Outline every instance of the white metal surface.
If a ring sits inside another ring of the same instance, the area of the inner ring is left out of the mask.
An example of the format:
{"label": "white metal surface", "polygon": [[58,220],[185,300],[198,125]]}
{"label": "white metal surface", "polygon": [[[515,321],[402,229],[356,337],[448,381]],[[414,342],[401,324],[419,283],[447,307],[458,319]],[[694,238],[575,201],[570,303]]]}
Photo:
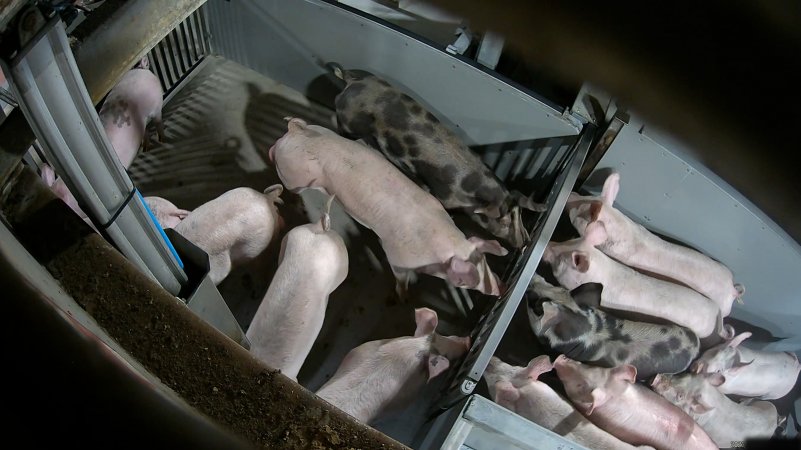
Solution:
{"label": "white metal surface", "polygon": [[356,68],[371,71],[401,87],[448,123],[472,146],[578,134],[579,127],[557,110],[479,69],[384,24],[321,1],[305,0],[293,2],[291,8],[282,1],[245,1],[234,3],[217,0],[208,3],[212,50],[304,93],[316,78],[328,75],[323,63],[335,61],[347,69]]}
{"label": "white metal surface", "polygon": [[583,446],[579,445],[512,412],[481,396],[472,395],[465,402],[453,407],[461,410],[451,426],[451,431],[441,444],[431,441],[423,442],[421,449],[457,450],[462,449],[485,450],[507,449],[512,450],[588,450]]}

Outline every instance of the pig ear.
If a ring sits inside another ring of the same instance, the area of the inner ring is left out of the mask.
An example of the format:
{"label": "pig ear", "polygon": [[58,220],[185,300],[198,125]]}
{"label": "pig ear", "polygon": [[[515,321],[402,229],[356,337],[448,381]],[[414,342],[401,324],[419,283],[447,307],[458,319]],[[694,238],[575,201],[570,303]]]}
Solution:
{"label": "pig ear", "polygon": [[590,262],[588,256],[585,252],[577,251],[573,251],[571,255],[572,264],[579,272],[586,273],[589,269]]}
{"label": "pig ear", "polygon": [[611,206],[616,198],[618,194],[619,190],[619,185],[620,177],[619,173],[613,173],[608,176],[604,183],[602,190],[602,196],[604,203]]}
{"label": "pig ear", "polygon": [[597,221],[599,217],[603,207],[603,202],[599,201],[592,201],[590,204],[590,222],[592,222]]}
{"label": "pig ear", "polygon": [[596,388],[591,391],[592,402],[587,412],[587,415],[590,415],[596,408],[600,407],[605,404],[608,399],[608,395],[604,389],[600,388]]}
{"label": "pig ear", "polygon": [[703,414],[712,410],[714,407],[708,404],[699,396],[693,396],[691,401],[690,408],[694,413],[699,414]]}
{"label": "pig ear", "polygon": [[753,360],[745,363],[741,362],[739,352],[736,357],[736,360],[734,364],[731,368],[727,369],[727,372],[733,375],[738,373],[739,372],[744,368],[750,365],[754,362]]}
{"label": "pig ear", "polygon": [[415,310],[416,329],[413,337],[418,337],[432,334],[435,330],[438,324],[438,318],[437,314],[434,310],[427,308],[419,308]]}
{"label": "pig ear", "polygon": [[727,343],[727,347],[737,348],[745,339],[749,338],[752,334],[751,332],[745,332],[738,335],[736,336]]}
{"label": "pig ear", "polygon": [[603,222],[596,220],[597,221],[590,222],[585,229],[584,236],[584,241],[590,245],[594,247],[602,243],[607,240],[608,235]]}
{"label": "pig ear", "polygon": [[458,287],[466,287],[471,288],[477,286],[480,280],[477,267],[472,263],[461,260],[456,257],[452,257],[447,272],[447,278],[452,284]]}
{"label": "pig ear", "polygon": [[614,377],[632,383],[636,383],[637,368],[629,364],[625,364],[612,369],[612,373]]}
{"label": "pig ear", "polygon": [[494,386],[495,392],[495,402],[502,406],[507,407],[507,408],[519,399],[520,395],[519,389],[515,388],[509,381],[497,381]]}
{"label": "pig ear", "polygon": [[555,257],[555,254],[550,242],[549,243],[545,248],[543,252],[542,260],[547,263],[550,264],[552,263]]}
{"label": "pig ear", "polygon": [[533,380],[537,380],[539,376],[543,373],[550,372],[553,368],[550,358],[546,355],[541,355],[536,358],[532,359],[524,370],[524,373],[526,377]]}
{"label": "pig ear", "polygon": [[467,240],[476,245],[476,249],[483,253],[488,253],[499,256],[504,256],[508,254],[508,251],[504,248],[495,240],[484,240],[478,237],[471,237]]}
{"label": "pig ear", "polygon": [[704,377],[711,385],[717,387],[722,385],[726,380],[725,376],[720,373],[713,373],[711,374],[706,374]]}
{"label": "pig ear", "polygon": [[449,360],[445,357],[441,355],[430,354],[428,358],[428,367],[429,375],[428,382],[449,368]]}
{"label": "pig ear", "polygon": [[570,296],[578,306],[579,305],[594,307],[599,307],[603,288],[603,285],[599,283],[585,283],[570,291]]}

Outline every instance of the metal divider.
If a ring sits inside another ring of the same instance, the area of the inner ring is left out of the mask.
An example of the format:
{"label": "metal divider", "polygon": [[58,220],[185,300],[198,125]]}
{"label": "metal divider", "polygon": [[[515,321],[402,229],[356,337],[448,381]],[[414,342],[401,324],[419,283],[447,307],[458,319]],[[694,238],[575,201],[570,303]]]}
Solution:
{"label": "metal divider", "polygon": [[577,141],[567,152],[563,154],[555,168],[556,177],[547,196],[548,213],[539,216],[531,233],[531,240],[508,270],[504,278],[509,287],[504,296],[494,304],[480,319],[478,324],[471,334],[471,348],[456,371],[453,371],[447,387],[431,412],[435,414],[450,407],[472,392],[482,375],[499,344],[536,270],[546,246],[552,235],[590,147],[597,127],[592,124],[585,124]]}
{"label": "metal divider", "polygon": [[166,97],[179,83],[204,57],[210,54],[209,33],[205,18],[206,5],[204,3],[174,29],[147,54],[152,70],[160,80]]}

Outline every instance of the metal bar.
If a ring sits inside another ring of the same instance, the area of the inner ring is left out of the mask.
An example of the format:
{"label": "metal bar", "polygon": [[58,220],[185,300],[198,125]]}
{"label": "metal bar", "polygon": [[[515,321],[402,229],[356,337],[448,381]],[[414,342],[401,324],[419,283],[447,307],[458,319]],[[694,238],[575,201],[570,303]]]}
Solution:
{"label": "metal bar", "polygon": [[75,58],[93,102],[98,103],[122,76],[150,49],[154,47],[178,24],[205,2],[205,0],[133,0],[119,4],[119,8],[110,16],[104,26],[99,28],[75,50]]}
{"label": "metal bar", "polygon": [[129,202],[134,188],[104,132],[98,116],[82,81],[68,43],[63,23],[55,16],[18,54],[9,65],[3,64],[20,107],[44,149],[48,160],[61,176],[72,194],[80,200],[82,209],[92,220],[142,272],[156,280],[167,290],[177,295],[187,280],[186,275],[160,238],[156,226],[147,216],[140,202]]}
{"label": "metal bar", "polygon": [[552,235],[589,149],[597,127],[589,122],[584,127],[576,144],[557,171],[559,174],[548,196],[548,214],[540,217],[532,235],[536,241],[529,244],[512,269],[511,285],[504,296],[484,318],[478,325],[472,336],[473,346],[454,377],[450,389],[436,405],[434,409],[444,409],[472,392],[476,384],[480,380],[487,365],[505,332],[536,270],[546,246]]}

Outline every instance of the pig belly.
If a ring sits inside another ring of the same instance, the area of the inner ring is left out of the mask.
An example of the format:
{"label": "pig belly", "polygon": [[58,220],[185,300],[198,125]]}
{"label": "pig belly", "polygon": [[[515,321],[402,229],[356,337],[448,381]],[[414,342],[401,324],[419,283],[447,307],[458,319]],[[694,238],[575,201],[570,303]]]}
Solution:
{"label": "pig belly", "polygon": [[632,384],[620,397],[610,400],[588,416],[591,421],[617,438],[634,445],[649,445],[659,450],[711,449],[719,448],[695,421],[681,410],[660,397],[651,398],[649,394],[657,395],[640,386]]}
{"label": "pig belly", "polygon": [[588,420],[567,401],[545,384],[540,382],[535,382],[520,389],[521,398],[512,405],[503,405],[517,414],[526,418],[537,424],[579,444],[597,450],[609,450],[618,449],[633,450],[635,447],[622,441],[601,429]]}

